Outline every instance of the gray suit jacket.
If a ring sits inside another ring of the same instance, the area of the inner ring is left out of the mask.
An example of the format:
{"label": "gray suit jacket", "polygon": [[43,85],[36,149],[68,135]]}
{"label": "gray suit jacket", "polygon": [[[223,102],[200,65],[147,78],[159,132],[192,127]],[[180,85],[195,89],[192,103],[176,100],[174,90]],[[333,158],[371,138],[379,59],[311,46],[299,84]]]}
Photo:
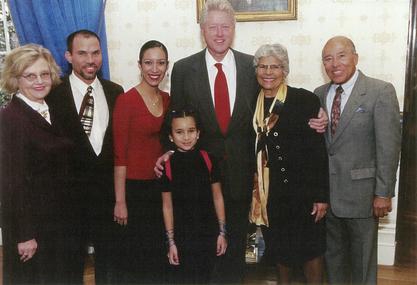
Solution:
{"label": "gray suit jacket", "polygon": [[253,63],[253,57],[233,50],[237,69],[236,100],[226,136],[222,134],[217,121],[209,83],[208,74],[205,59],[206,49],[176,62],[173,67],[171,82],[171,109],[191,108],[199,113],[203,133],[200,140],[201,147],[219,159],[226,158],[221,165],[223,180],[222,179],[224,196],[239,200],[249,200],[251,194],[253,174],[255,169],[254,158],[254,132],[252,126],[252,118],[258,90]]}
{"label": "gray suit jacket", "polygon": [[[351,94],[344,108],[335,134],[332,139],[329,128],[326,134],[326,143],[328,148],[330,185],[330,203],[332,211],[337,217],[358,218],[365,218],[373,215],[373,196],[393,197],[394,193],[401,141],[399,106],[394,87],[390,83],[368,77],[359,71],[359,75]],[[319,96],[322,106],[329,112],[326,107],[326,99],[331,82],[317,88],[314,92]]]}

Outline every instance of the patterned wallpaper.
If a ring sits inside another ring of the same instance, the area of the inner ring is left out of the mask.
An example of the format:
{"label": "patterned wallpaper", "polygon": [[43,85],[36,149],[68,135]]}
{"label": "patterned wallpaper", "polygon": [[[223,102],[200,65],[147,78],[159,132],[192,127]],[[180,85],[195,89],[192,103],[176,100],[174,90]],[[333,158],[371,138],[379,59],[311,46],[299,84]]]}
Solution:
{"label": "patterned wallpaper", "polygon": [[[335,35],[346,35],[354,41],[359,55],[359,67],[365,74],[392,82],[396,89],[401,107],[403,102],[408,26],[409,0],[298,0],[298,19],[289,21],[247,22],[237,22],[236,36],[233,48],[252,55],[261,44],[279,42],[287,47],[290,59],[290,72],[288,80],[290,85],[311,90],[327,81],[321,62],[321,50],[327,39]],[[134,86],[138,81],[139,76],[137,61],[140,46],[149,39],[161,40],[168,47],[171,66],[177,60],[201,50],[204,46],[196,19],[196,0],[107,0],[106,13],[106,22],[111,72],[112,79],[127,88]],[[169,91],[169,71],[168,75],[161,88]]]}

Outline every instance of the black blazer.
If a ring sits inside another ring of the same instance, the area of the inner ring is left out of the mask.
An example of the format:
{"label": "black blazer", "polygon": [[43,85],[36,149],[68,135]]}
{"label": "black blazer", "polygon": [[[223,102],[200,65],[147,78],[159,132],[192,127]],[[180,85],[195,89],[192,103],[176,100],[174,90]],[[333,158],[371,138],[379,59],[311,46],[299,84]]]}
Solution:
{"label": "black blazer", "polygon": [[288,87],[287,96],[277,124],[272,129],[267,137],[268,155],[268,165],[270,169],[270,192],[271,196],[294,196],[314,202],[328,202],[329,194],[328,161],[324,135],[318,133],[309,127],[308,122],[310,118],[317,116],[320,106],[320,101],[313,93],[304,89],[299,89]]}
{"label": "black blazer", "polygon": [[[34,239],[41,240],[46,238],[45,233],[52,224],[64,222],[66,196],[68,192],[68,184],[71,179],[68,162],[73,144],[63,134],[53,118],[51,125],[38,113],[19,98],[14,97],[8,106],[1,111],[1,198],[3,225],[3,238],[5,247],[13,246],[12,251],[17,256],[16,243]],[[39,251],[44,245],[40,244]]]}
{"label": "black blazer", "polygon": [[201,146],[219,159],[226,158],[221,165],[223,179],[222,182],[223,192],[226,198],[232,198],[236,200],[247,200],[251,196],[253,175],[255,170],[254,143],[254,132],[252,126],[252,120],[258,87],[256,80],[252,56],[232,50],[235,58],[237,75],[236,94],[236,99],[227,133],[223,135],[218,124],[212,98],[205,59],[205,49],[200,52],[183,59],[174,64],[171,80],[171,109],[179,109],[185,107],[191,108],[198,111],[204,133],[200,140]]}
{"label": "black blazer", "polygon": [[97,156],[92,147],[87,136],[82,128],[76,108],[68,76],[65,76],[61,84],[54,88],[51,93],[46,99],[50,108],[56,116],[57,121],[61,123],[64,129],[65,133],[76,145],[75,154],[72,160],[72,164],[75,170],[76,178],[81,180],[102,179],[113,179],[113,147],[112,124],[112,113],[117,95],[123,93],[123,88],[119,85],[107,80],[100,79],[106,98],[109,110],[109,121],[104,139],[101,153]]}

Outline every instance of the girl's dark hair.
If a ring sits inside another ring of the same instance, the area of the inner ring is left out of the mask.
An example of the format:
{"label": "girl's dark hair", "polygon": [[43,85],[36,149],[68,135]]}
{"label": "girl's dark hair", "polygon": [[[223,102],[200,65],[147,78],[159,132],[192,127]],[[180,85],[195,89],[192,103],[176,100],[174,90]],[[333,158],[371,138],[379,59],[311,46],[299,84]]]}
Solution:
{"label": "girl's dark hair", "polygon": [[162,43],[156,40],[151,40],[142,45],[142,46],[139,53],[139,63],[141,63],[143,58],[144,52],[145,54],[146,50],[157,47],[162,49],[165,54],[167,61],[168,59],[168,51],[165,45]]}
{"label": "girl's dark hair", "polygon": [[[199,117],[197,112],[191,109],[183,109],[177,110],[173,109],[173,110],[168,111],[165,116],[164,122],[162,126],[160,140],[161,138],[161,141],[164,146],[168,146],[168,149],[172,149],[174,147],[173,143],[169,141],[169,136],[172,132],[172,121],[176,118],[180,118],[191,117],[195,120],[196,127],[200,132],[200,138],[202,135],[201,125],[200,122]],[[198,141],[197,144],[198,146]]]}

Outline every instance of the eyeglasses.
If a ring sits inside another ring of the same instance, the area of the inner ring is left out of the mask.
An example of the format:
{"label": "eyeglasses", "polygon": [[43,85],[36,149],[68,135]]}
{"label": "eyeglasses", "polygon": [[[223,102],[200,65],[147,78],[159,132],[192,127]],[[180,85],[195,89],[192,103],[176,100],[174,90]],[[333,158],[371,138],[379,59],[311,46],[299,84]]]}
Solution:
{"label": "eyeglasses", "polygon": [[38,75],[39,74],[30,73],[26,75],[24,75],[20,76],[26,79],[26,80],[30,82],[34,82],[39,77],[43,80],[50,80],[51,78],[51,73],[49,72],[43,72]]}
{"label": "eyeglasses", "polygon": [[265,72],[269,69],[274,72],[284,68],[284,67],[285,66],[281,65],[271,64],[273,65],[257,64],[259,65],[255,66],[263,72]]}

